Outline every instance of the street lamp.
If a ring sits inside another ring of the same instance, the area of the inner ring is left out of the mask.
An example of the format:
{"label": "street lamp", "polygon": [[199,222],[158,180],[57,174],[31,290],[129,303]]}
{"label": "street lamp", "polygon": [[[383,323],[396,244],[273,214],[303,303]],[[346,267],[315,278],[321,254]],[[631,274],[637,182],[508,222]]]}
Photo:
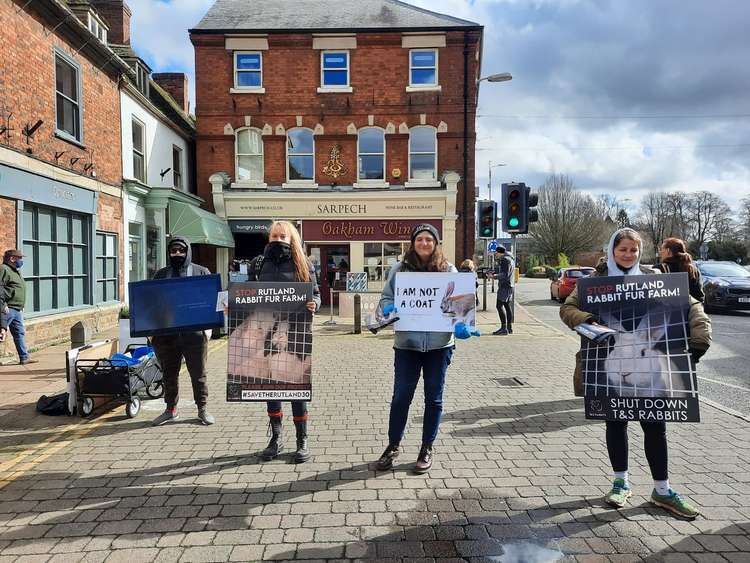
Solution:
{"label": "street lamp", "polygon": [[486,81],[495,83],[496,82],[503,82],[512,80],[512,75],[507,72],[499,73],[488,76],[477,80],[478,83],[482,81]]}
{"label": "street lamp", "polygon": [[489,175],[489,180],[488,184],[489,192],[488,199],[492,201],[492,191],[491,193],[492,186],[491,182],[492,174],[492,169],[496,167],[501,167],[507,165],[504,163],[492,164],[492,161],[489,161],[489,169],[488,167]]}

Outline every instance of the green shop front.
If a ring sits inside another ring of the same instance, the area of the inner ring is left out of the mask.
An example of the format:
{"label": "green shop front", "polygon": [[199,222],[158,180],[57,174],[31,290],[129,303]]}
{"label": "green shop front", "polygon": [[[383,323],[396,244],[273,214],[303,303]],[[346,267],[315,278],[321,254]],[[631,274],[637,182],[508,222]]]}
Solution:
{"label": "green shop front", "polygon": [[[125,186],[128,196],[124,216],[127,241],[125,276],[127,282],[152,278],[156,271],[166,265],[166,246],[171,237],[180,235],[188,239],[194,247],[194,255],[199,263],[203,248],[234,248],[234,238],[226,221],[199,207],[204,201],[199,197],[171,187],[152,187],[136,182],[126,181]],[[215,263],[203,264],[213,271]],[[127,290],[124,297],[127,302]]]}

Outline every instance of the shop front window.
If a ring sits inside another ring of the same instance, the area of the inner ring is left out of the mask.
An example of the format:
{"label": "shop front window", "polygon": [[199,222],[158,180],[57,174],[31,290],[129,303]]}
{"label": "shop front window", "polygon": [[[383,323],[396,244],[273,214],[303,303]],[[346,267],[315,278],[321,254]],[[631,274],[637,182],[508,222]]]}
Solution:
{"label": "shop front window", "polygon": [[364,248],[364,255],[365,271],[368,273],[370,290],[377,290],[381,289],[387,280],[393,266],[402,259],[404,253],[408,247],[408,243],[396,242],[390,242],[386,243],[365,243]]}
{"label": "shop front window", "polygon": [[159,228],[154,227],[148,227],[146,237],[146,261],[147,279],[152,279],[159,267],[159,256],[161,255],[160,246]]}
{"label": "shop front window", "polygon": [[90,247],[90,218],[83,215],[57,209],[25,204],[22,217],[23,252],[26,264],[23,271],[26,282],[27,292],[26,309],[31,312],[48,312],[91,304],[89,285],[90,267],[89,253]]}
{"label": "shop front window", "polygon": [[118,254],[117,233],[96,232],[96,282],[95,291],[97,303],[119,300],[118,291]]}
{"label": "shop front window", "polygon": [[143,255],[143,225],[139,223],[129,223],[129,244],[128,248],[130,265],[129,276],[129,282],[144,280]]}

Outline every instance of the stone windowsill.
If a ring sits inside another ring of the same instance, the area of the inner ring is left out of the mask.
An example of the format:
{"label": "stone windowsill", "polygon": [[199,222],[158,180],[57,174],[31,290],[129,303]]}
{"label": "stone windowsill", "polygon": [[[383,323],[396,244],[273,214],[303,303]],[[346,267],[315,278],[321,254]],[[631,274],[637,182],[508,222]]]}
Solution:
{"label": "stone windowsill", "polygon": [[230,94],[265,94],[266,91],[265,88],[230,88]]}

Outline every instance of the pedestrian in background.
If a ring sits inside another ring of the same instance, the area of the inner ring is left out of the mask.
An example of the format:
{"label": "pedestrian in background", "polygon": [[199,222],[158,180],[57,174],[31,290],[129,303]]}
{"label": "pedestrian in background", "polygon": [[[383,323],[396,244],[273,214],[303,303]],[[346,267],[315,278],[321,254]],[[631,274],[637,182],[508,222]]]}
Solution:
{"label": "pedestrian in background", "polygon": [[[253,261],[254,265],[251,269],[250,281],[271,282],[311,282],[313,286],[313,298],[305,304],[307,308],[312,314],[319,309],[321,302],[316,273],[312,264],[307,258],[303,248],[299,232],[290,221],[275,221],[271,226],[269,232],[269,242],[265,248],[264,253]],[[296,435],[296,450],[293,460],[297,463],[307,462],[311,457],[308,442],[307,426],[308,420],[308,406],[306,401],[291,401]],[[271,438],[267,447],[263,451],[261,456],[266,462],[274,459],[283,451],[282,426],[283,414],[281,401],[267,401],[267,409]],[[312,325],[303,328],[290,330],[290,338],[304,338],[302,344],[303,352],[310,353],[312,345]],[[294,346],[300,343],[290,342],[289,346]]]}
{"label": "pedestrian in background", "polygon": [[[388,445],[376,465],[379,470],[389,470],[400,453],[400,445],[408,419],[409,409],[421,374],[424,380],[424,417],[421,446],[414,469],[415,473],[425,473],[430,469],[433,459],[433,445],[437,436],[443,408],[443,393],[447,368],[450,364],[454,348],[454,332],[441,332],[396,331],[395,335],[394,386],[390,409],[388,433]],[[432,224],[419,224],[411,231],[411,243],[402,261],[392,267],[381,296],[379,307],[386,317],[394,311],[395,279],[398,272],[457,272],[455,266],[447,261],[441,248],[437,229]],[[467,338],[471,335],[465,325],[457,325],[455,333],[461,338]]]}
{"label": "pedestrian in background", "polygon": [[[208,395],[206,365],[208,349],[207,334],[203,331],[189,331],[170,335],[152,336],[152,344],[162,369],[166,410],[152,422],[155,427],[177,419],[178,389],[179,374],[183,358],[192,382],[193,394],[198,411],[198,417],[203,425],[213,425],[216,419],[206,411]],[[190,242],[185,237],[175,236],[168,243],[168,257],[169,265],[157,271],[153,279],[158,279],[210,275],[210,270],[192,262],[192,251]]]}
{"label": "pedestrian in background", "polygon": [[702,303],[705,303],[705,297],[700,270],[694,265],[692,257],[687,250],[686,244],[683,240],[676,238],[667,238],[662,243],[659,252],[660,262],[658,266],[661,272],[668,273],[685,272],[688,274],[689,286],[689,292],[691,296]]}
{"label": "pedestrian in background", "polygon": [[496,306],[501,324],[500,328],[492,333],[494,335],[507,335],[513,333],[512,325],[514,320],[512,303],[515,281],[515,267],[513,257],[508,253],[503,245],[498,244],[495,254],[496,264],[492,275],[498,281],[498,285],[496,297]]}
{"label": "pedestrian in background", "polygon": [[3,321],[12,336],[19,359],[19,363],[23,365],[37,362],[39,361],[30,357],[25,340],[24,310],[26,299],[26,283],[20,271],[24,264],[22,252],[16,249],[11,249],[4,252],[3,263],[0,269],[0,287],[5,295],[2,306]]}
{"label": "pedestrian in background", "polygon": [[[475,272],[475,266],[474,262],[470,259],[465,259],[458,268],[459,272],[469,273],[470,271],[471,273]],[[476,299],[475,301],[477,306],[479,305],[478,290],[479,285],[478,280],[475,280],[475,295]]]}
{"label": "pedestrian in background", "polygon": [[6,316],[5,312],[6,308],[7,295],[4,283],[0,283],[0,342],[4,342],[7,335],[7,329],[8,329]]}
{"label": "pedestrian in background", "polygon": [[[665,421],[640,421],[644,434],[644,448],[654,484],[650,502],[685,518],[695,518],[700,512],[670,488],[668,474],[668,447]],[[611,238],[608,247],[607,262],[598,266],[593,276],[632,276],[653,274],[657,272],[639,265],[643,245],[641,236],[633,229],[625,228],[615,232]],[[614,475],[612,488],[604,499],[609,505],[619,508],[623,507],[632,495],[628,470],[628,438],[626,421],[606,421],[606,443]],[[711,324],[700,303],[692,298],[689,313],[689,344],[693,359],[697,362],[711,344]],[[577,286],[560,309],[560,317],[571,330],[582,323],[595,322],[592,314],[581,310],[579,306]],[[581,369],[580,356],[577,356],[577,372]]]}

